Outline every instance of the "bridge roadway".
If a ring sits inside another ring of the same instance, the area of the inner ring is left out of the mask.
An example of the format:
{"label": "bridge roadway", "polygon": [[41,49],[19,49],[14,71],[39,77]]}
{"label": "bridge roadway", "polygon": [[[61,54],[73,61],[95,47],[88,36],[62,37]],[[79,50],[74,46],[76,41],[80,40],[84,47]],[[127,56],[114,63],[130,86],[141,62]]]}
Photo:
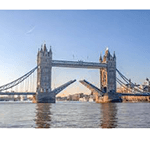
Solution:
{"label": "bridge roadway", "polygon": [[35,95],[37,93],[33,92],[0,92],[0,95]]}
{"label": "bridge roadway", "polygon": [[103,63],[90,62],[76,61],[70,61],[56,60],[52,60],[52,66],[55,67],[61,67],[76,68],[82,68],[95,69],[106,68],[107,66],[107,64]]}
{"label": "bridge roadway", "polygon": [[[0,95],[34,95],[37,93],[33,92],[0,92]],[[134,94],[130,93],[116,93],[119,94],[121,96],[150,96],[150,93],[138,93]],[[101,94],[101,91],[97,92],[100,94]],[[96,89],[94,87],[91,88]]]}
{"label": "bridge roadway", "polygon": [[122,96],[150,96],[150,93],[134,93],[136,94],[130,93],[117,93],[120,94]]}

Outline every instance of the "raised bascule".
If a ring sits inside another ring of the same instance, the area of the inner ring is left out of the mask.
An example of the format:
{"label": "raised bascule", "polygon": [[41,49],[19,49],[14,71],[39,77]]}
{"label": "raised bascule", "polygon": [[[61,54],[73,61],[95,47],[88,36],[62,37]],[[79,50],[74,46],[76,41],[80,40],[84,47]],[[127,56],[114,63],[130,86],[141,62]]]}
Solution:
{"label": "raised bascule", "polygon": [[[55,98],[57,94],[76,81],[77,80],[72,80],[52,90],[51,86],[52,80],[52,67],[61,67],[78,68],[95,69],[99,69],[100,71],[100,88],[97,87],[85,80],[81,80],[80,82],[93,92],[96,96],[96,102],[121,102],[121,96],[150,96],[150,93],[146,93],[140,89],[122,74],[117,70],[116,65],[116,57],[115,52],[111,55],[108,48],[106,48],[104,56],[100,55],[99,62],[91,62],[75,61],[53,60],[52,57],[52,51],[51,46],[49,50],[47,49],[46,44],[43,44],[39,50],[38,49],[37,60],[37,67],[36,67],[26,74],[19,78],[9,83],[2,86],[0,86],[0,95],[34,95],[35,99],[34,98],[34,102],[41,103],[55,103]],[[37,84],[36,91],[34,92],[7,92],[6,90],[10,89],[18,85],[30,76],[36,69],[37,71]],[[139,92],[137,93],[117,93],[116,90],[116,82],[117,82],[123,86],[129,85],[129,83],[133,87]],[[118,73],[127,84],[124,84],[121,80],[116,77],[116,72],[119,72]]]}

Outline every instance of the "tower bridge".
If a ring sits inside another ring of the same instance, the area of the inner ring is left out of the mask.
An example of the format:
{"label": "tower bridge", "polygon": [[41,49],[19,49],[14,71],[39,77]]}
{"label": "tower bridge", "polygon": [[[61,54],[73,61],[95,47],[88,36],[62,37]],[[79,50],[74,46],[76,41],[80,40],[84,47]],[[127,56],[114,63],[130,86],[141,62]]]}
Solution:
{"label": "tower bridge", "polygon": [[[52,57],[52,53],[51,46],[49,50],[47,49],[46,44],[43,44],[39,50],[38,49],[37,60],[37,67],[36,67],[21,77],[9,83],[2,86],[0,86],[0,95],[34,95],[35,99],[36,102],[41,103],[54,103],[55,101],[55,96],[71,84],[75,82],[77,80],[72,80],[52,90],[51,86],[52,74],[52,67],[66,67],[73,68],[94,69],[99,69],[100,73],[100,88],[97,87],[85,80],[81,80],[80,82],[84,85],[94,93],[95,93],[97,101],[100,102],[106,102],[121,101],[121,96],[128,96],[126,95],[133,96],[150,96],[150,93],[146,93],[140,89],[123,75],[118,69],[117,71],[116,64],[116,57],[115,53],[111,55],[108,48],[106,48],[104,56],[100,55],[99,62],[93,62],[75,61],[53,60]],[[16,91],[10,92],[5,91],[7,90],[17,86],[29,78],[35,71],[36,70],[37,72],[37,83],[36,91],[34,92],[18,92]],[[117,93],[116,90],[116,82],[117,82],[123,86],[131,85],[133,86],[131,87],[136,89],[136,91],[141,91],[138,93]],[[124,84],[121,80],[116,77],[116,72],[118,72],[118,73],[121,77],[127,84]]]}
{"label": "tower bridge", "polygon": [[100,61],[99,63],[93,62],[73,61],[53,60],[52,59],[52,51],[50,46],[50,50],[47,50],[46,45],[45,43],[38,52],[37,59],[37,67],[38,65],[37,72],[37,98],[38,102],[47,102],[51,101],[54,102],[55,100],[55,94],[51,94],[54,92],[51,92],[51,77],[52,67],[62,67],[77,68],[96,69],[100,69],[100,73],[101,79],[100,77],[101,85],[101,90],[106,92],[107,93],[111,93],[109,97],[112,95],[117,99],[116,94],[116,57],[114,52],[113,57],[110,53],[108,49],[107,48],[103,59],[102,61],[102,56],[100,57]]}

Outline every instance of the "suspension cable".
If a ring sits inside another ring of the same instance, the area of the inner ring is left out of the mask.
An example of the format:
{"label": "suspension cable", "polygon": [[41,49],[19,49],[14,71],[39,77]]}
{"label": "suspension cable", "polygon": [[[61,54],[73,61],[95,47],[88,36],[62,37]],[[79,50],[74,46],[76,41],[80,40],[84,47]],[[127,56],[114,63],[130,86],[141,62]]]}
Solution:
{"label": "suspension cable", "polygon": [[36,67],[24,75],[17,79],[9,83],[2,86],[0,86],[0,91],[3,91],[11,88],[17,85],[23,81],[31,75],[37,68],[37,65]]}
{"label": "suspension cable", "polygon": [[123,87],[127,90],[129,90],[129,89],[122,81],[117,78],[116,77],[116,81]]}
{"label": "suspension cable", "polygon": [[143,89],[139,87],[136,87],[135,89],[136,84],[135,84],[128,79],[117,69],[116,70],[118,73],[126,83],[131,84],[132,84],[134,89],[140,92],[141,92],[141,89],[143,94]]}
{"label": "suspension cable", "polygon": [[125,82],[129,83],[130,82],[129,79],[127,79],[117,68],[116,70],[119,74],[125,81]]}

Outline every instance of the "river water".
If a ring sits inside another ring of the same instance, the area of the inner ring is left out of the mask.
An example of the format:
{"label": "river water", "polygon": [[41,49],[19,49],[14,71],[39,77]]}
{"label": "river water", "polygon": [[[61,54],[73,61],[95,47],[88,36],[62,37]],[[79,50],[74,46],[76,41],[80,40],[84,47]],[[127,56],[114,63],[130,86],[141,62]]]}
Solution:
{"label": "river water", "polygon": [[72,101],[68,102],[63,101],[53,104],[43,104],[39,103],[37,104],[29,102],[0,102],[0,128],[150,128],[150,103],[108,103],[102,104],[91,102],[86,102]]}

